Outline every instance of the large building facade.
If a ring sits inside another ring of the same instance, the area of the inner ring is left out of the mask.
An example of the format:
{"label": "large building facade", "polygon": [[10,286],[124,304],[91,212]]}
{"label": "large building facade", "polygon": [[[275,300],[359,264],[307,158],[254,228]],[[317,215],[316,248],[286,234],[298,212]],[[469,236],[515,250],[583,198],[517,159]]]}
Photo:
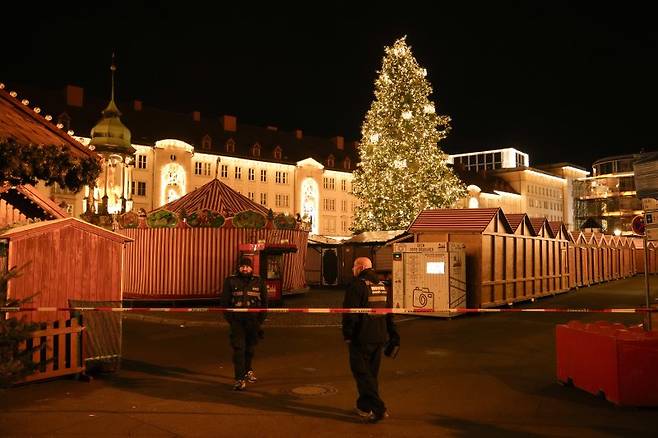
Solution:
{"label": "large building facade", "polygon": [[70,133],[91,133],[90,137],[77,135],[80,142],[99,152],[104,168],[96,186],[76,194],[54,187],[39,186],[40,190],[66,207],[70,214],[77,216],[90,208],[114,213],[142,209],[150,211],[183,196],[215,177],[248,198],[278,213],[297,215],[310,221],[313,234],[341,237],[349,236],[356,200],[351,194],[352,175],[358,155],[355,142],[348,143],[340,136],[329,139],[305,136],[301,130],[282,132],[271,126],[264,128],[238,124],[236,117],[204,118],[197,110],[188,115],[168,112],[146,107],[141,101],[134,101],[121,112],[112,97],[105,109],[97,102],[85,102],[82,88],[69,86],[64,96],[50,96],[46,105],[57,110],[57,123]]}
{"label": "large building facade", "polygon": [[574,181],[589,175],[588,171],[572,164],[566,163],[531,167],[529,155],[513,148],[507,148],[462,154],[450,155],[448,159],[467,186],[468,196],[457,205],[464,208],[481,208],[502,207],[506,213],[526,213],[532,217],[545,217],[550,221],[561,221],[570,229],[576,229],[576,224],[574,216]]}
{"label": "large building facade", "polygon": [[641,200],[637,198],[636,194],[634,177],[633,162],[638,158],[635,154],[624,155],[602,158],[593,163],[591,176],[577,180],[575,187],[576,204],[575,215],[577,224],[582,224],[589,220],[593,220],[605,232],[620,234],[632,234],[631,221],[635,216],[643,213]]}

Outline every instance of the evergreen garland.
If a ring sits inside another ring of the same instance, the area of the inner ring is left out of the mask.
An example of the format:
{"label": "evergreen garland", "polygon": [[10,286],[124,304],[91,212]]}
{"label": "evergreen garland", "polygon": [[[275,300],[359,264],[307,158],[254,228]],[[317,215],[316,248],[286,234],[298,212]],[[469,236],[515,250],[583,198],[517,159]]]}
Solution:
{"label": "evergreen garland", "polygon": [[46,145],[24,145],[11,140],[0,140],[0,183],[8,183],[12,185],[29,184],[36,185],[41,179],[49,186],[56,183],[62,188],[77,192],[87,185],[94,185],[101,172],[101,165],[97,159],[76,157],[71,152],[70,148],[66,146]]}

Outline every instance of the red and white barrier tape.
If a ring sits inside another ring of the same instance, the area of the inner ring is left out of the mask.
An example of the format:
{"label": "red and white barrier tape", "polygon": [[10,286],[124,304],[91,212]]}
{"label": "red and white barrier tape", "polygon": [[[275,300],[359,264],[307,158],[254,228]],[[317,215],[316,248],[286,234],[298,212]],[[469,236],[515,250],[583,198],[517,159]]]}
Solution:
{"label": "red and white barrier tape", "polygon": [[237,313],[257,313],[261,312],[276,313],[306,313],[329,314],[363,313],[372,314],[394,314],[469,313],[493,313],[516,312],[549,313],[645,313],[658,312],[657,308],[624,308],[592,309],[584,308],[580,309],[562,308],[460,308],[438,309],[365,308],[233,308],[211,307],[187,308],[154,307],[30,307],[0,307],[0,312],[45,312],[68,311],[91,311],[144,313],[149,312],[194,313],[222,313],[226,312]]}

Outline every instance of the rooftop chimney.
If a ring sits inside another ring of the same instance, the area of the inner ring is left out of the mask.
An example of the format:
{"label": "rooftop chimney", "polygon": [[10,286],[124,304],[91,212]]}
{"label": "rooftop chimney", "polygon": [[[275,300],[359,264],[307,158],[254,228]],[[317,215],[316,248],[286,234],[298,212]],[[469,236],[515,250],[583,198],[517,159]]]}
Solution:
{"label": "rooftop chimney", "polygon": [[236,132],[237,130],[237,118],[234,116],[228,115],[224,115],[222,121],[223,127],[225,131]]}
{"label": "rooftop chimney", "polygon": [[79,107],[83,107],[83,99],[84,91],[82,87],[71,85],[66,85],[66,101],[67,105],[72,106]]}
{"label": "rooftop chimney", "polygon": [[142,111],[143,107],[143,102],[140,100],[134,100],[133,107],[134,110],[137,111]]}
{"label": "rooftop chimney", "polygon": [[342,150],[344,149],[344,137],[340,136],[337,136],[332,139],[334,141],[337,148],[337,149]]}
{"label": "rooftop chimney", "polygon": [[295,130],[295,135],[297,139],[301,140],[303,137],[303,131],[299,129]]}
{"label": "rooftop chimney", "polygon": [[193,120],[200,123],[201,115],[200,111],[193,111],[192,116]]}

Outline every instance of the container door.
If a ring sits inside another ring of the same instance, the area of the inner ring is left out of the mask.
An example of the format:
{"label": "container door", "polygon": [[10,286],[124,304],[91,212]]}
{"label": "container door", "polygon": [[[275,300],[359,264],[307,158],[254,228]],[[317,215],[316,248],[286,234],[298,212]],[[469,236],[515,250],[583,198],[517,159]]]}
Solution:
{"label": "container door", "polygon": [[404,253],[404,303],[403,307],[407,308],[432,310],[449,307],[448,299],[449,297],[446,280],[448,267],[446,261],[446,254]]}

